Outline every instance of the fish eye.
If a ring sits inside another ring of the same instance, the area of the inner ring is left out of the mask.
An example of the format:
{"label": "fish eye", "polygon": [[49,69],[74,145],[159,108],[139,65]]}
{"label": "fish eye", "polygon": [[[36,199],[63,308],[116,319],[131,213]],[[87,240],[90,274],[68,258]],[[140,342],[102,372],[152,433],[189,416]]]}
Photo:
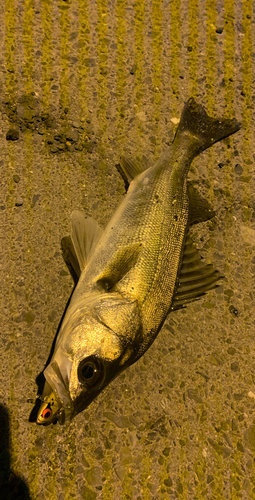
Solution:
{"label": "fish eye", "polygon": [[94,386],[98,384],[98,382],[102,380],[102,376],[104,373],[103,366],[101,362],[97,357],[91,356],[81,361],[78,367],[78,378],[81,384],[83,384],[89,386]]}

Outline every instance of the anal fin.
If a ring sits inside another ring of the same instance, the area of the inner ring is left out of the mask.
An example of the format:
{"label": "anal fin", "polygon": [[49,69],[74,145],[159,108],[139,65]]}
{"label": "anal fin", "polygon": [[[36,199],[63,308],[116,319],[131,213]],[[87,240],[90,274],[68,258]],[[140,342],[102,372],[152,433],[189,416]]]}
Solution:
{"label": "anal fin", "polygon": [[219,272],[215,270],[211,264],[204,263],[189,234],[187,235],[183,254],[181,267],[180,267],[176,283],[175,291],[171,307],[171,310],[175,310],[186,306],[190,302],[196,300],[208,291],[217,287],[216,282],[223,277]]}

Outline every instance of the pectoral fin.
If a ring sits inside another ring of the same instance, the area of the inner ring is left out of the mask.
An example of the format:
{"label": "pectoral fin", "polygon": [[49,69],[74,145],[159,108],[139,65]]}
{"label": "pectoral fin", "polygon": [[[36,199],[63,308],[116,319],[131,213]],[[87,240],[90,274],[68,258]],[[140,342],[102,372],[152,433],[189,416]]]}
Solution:
{"label": "pectoral fin", "polygon": [[175,292],[171,308],[172,311],[183,307],[188,303],[192,301],[197,300],[200,296],[204,295],[207,291],[217,287],[216,281],[223,277],[219,272],[215,270],[211,264],[205,264],[195,246],[190,236],[188,234],[187,236],[183,253],[182,262],[177,279]]}
{"label": "pectoral fin", "polygon": [[104,270],[101,274],[97,279],[97,283],[101,285],[106,290],[112,289],[128,272],[136,263],[142,249],[142,244],[138,242],[123,247],[118,249],[118,250],[113,257],[107,264]]}

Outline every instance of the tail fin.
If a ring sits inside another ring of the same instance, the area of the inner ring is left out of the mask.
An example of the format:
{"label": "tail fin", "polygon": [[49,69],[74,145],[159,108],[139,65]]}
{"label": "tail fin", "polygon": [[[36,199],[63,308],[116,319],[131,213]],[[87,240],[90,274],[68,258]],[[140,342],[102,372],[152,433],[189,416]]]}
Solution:
{"label": "tail fin", "polygon": [[185,132],[190,134],[196,137],[200,144],[198,153],[206,149],[216,142],[234,133],[240,129],[240,124],[234,119],[224,119],[226,118],[216,119],[208,116],[204,107],[196,102],[194,98],[190,98],[186,104],[183,110],[178,128],[176,132],[175,138]]}

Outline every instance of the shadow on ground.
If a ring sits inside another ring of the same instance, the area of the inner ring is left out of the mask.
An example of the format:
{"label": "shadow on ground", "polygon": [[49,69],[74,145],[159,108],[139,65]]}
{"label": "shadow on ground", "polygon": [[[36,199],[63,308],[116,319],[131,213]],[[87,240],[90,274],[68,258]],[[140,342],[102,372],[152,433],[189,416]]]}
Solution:
{"label": "shadow on ground", "polygon": [[10,465],[10,454],[9,450],[10,444],[10,432],[8,411],[6,407],[0,404],[0,441],[1,445],[0,450],[0,495],[2,499],[9,500],[31,500],[28,488],[25,481],[19,477],[11,470]]}

